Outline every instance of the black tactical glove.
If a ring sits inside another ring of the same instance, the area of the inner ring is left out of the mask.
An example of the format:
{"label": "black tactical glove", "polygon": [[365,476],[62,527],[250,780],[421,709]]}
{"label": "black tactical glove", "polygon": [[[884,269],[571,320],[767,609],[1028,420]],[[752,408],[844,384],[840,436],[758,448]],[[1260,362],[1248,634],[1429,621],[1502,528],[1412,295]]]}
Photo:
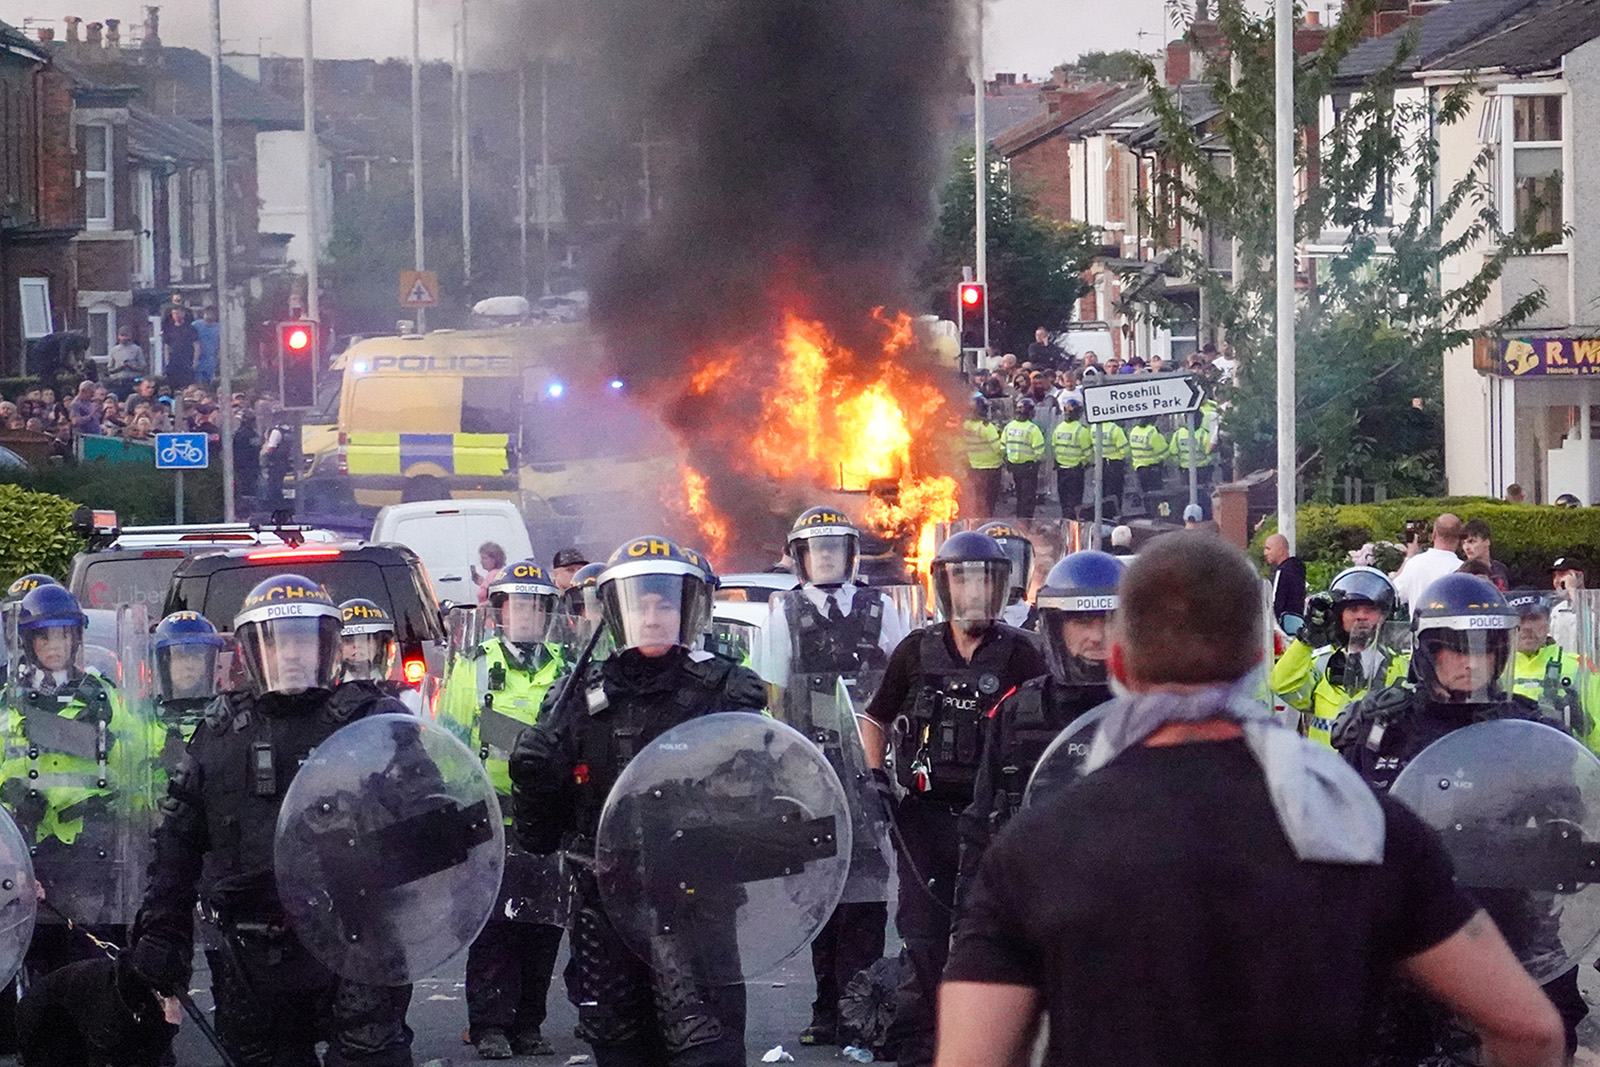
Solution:
{"label": "black tactical glove", "polygon": [[118,956],[118,973],[119,985],[135,979],[160,995],[171,995],[175,990],[186,989],[190,975],[191,946],[177,944],[150,933],[145,933],[130,947]]}
{"label": "black tactical glove", "polygon": [[1307,601],[1304,626],[1297,635],[1297,639],[1309,644],[1313,649],[1332,643],[1335,628],[1334,607],[1331,597],[1324,593],[1312,595]]}
{"label": "black tactical glove", "polygon": [[569,822],[574,769],[557,733],[541,726],[530,726],[520,733],[508,760],[512,789],[513,828],[519,844],[528,852],[538,855],[547,855],[557,850]]}
{"label": "black tactical glove", "polygon": [[885,768],[877,767],[870,770],[871,785],[874,790],[882,799],[885,805],[891,812],[895,810],[898,800],[894,781]]}

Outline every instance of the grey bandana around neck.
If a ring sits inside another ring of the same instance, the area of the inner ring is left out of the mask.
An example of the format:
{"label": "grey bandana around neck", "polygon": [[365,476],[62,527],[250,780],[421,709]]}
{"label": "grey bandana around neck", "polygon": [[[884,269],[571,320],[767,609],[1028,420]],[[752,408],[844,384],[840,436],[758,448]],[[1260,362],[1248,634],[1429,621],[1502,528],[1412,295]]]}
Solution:
{"label": "grey bandana around neck", "polygon": [[1263,770],[1277,818],[1298,859],[1309,862],[1376,865],[1383,861],[1386,822],[1382,807],[1361,777],[1335,751],[1305,739],[1273,720],[1269,710],[1254,698],[1259,680],[1255,671],[1234,683],[1184,693],[1165,690],[1120,695],[1108,705],[1081,772],[1088,775],[1170,723],[1192,723],[1221,718],[1240,724],[1248,748]]}

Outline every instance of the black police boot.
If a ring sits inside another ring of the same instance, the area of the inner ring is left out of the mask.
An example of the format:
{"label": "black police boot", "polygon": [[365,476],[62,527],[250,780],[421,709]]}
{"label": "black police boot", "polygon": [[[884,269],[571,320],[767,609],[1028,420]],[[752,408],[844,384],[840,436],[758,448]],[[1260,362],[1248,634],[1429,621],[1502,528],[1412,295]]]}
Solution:
{"label": "black police boot", "polygon": [[801,1032],[799,1039],[800,1045],[838,1045],[838,1025],[836,1016],[814,1013],[811,1024]]}
{"label": "black police boot", "polygon": [[539,1030],[533,1030],[514,1034],[511,1040],[511,1047],[517,1056],[548,1056],[554,1054],[554,1049],[548,1040],[544,1038]]}
{"label": "black police boot", "polygon": [[479,1059],[510,1059],[514,1054],[510,1041],[503,1030],[495,1028],[484,1030],[476,1035],[475,1046]]}

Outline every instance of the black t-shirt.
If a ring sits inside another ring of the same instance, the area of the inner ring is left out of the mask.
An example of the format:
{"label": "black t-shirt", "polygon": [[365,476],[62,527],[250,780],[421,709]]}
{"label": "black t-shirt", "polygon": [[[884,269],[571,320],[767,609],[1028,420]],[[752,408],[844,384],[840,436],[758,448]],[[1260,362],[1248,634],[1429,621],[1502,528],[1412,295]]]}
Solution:
{"label": "black t-shirt", "polygon": [[1381,989],[1397,962],[1448,939],[1476,908],[1453,884],[1450,862],[1430,830],[1399,804],[1380,797],[1387,817],[1385,860],[1380,866],[1318,864],[1297,861],[1273,811],[1262,772],[1242,740],[1131,749],[1048,804],[1023,812],[998,835],[983,861],[952,949],[944,979],[1030,986],[1040,990],[1050,1019],[1050,1065],[1343,1065],[1359,1063]]}
{"label": "black t-shirt", "polygon": [[[1029,679],[1046,673],[1047,669],[1036,635],[997,622],[983,634],[972,657],[973,664],[983,664],[996,673],[1000,686],[992,696],[995,704],[1011,689]],[[917,693],[923,673],[922,650],[927,628],[914,631],[897,646],[889,658],[881,685],[866,710],[869,716],[886,726],[908,708],[908,701]],[[934,626],[952,659],[960,660],[948,624],[940,623]]]}

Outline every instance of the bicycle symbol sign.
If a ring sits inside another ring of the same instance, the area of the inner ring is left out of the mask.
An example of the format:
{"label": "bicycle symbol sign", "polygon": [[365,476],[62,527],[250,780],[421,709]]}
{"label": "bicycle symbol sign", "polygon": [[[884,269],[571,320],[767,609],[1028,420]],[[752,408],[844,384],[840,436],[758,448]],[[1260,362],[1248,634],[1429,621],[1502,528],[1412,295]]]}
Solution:
{"label": "bicycle symbol sign", "polygon": [[209,462],[209,444],[207,435],[203,433],[171,433],[156,435],[155,457],[157,469],[205,469]]}

